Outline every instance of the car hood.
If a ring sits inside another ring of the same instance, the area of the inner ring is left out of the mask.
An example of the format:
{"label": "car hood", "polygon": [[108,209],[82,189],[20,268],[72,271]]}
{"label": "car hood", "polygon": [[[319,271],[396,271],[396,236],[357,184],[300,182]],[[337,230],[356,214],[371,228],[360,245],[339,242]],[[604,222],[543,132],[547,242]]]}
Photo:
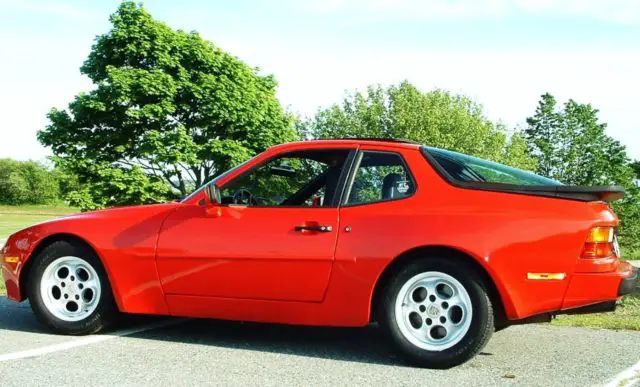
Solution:
{"label": "car hood", "polygon": [[61,223],[66,223],[75,221],[92,220],[112,220],[119,219],[125,221],[128,219],[138,219],[147,215],[152,215],[164,212],[176,207],[181,204],[175,202],[169,203],[115,207],[72,214],[49,220],[37,224],[32,227]]}
{"label": "car hood", "polygon": [[33,225],[15,233],[8,238],[7,243],[16,239],[28,240],[31,245],[53,234],[70,234],[90,241],[99,240],[111,236],[120,234],[127,229],[135,233],[137,229],[149,233],[157,232],[162,222],[171,210],[184,204],[174,202],[160,204],[118,207],[75,214],[53,219]]}

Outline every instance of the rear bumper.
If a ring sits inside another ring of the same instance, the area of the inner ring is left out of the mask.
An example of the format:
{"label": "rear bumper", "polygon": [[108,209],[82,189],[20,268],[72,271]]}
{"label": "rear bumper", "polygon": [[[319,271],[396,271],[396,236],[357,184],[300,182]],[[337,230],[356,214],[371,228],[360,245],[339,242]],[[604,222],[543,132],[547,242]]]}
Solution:
{"label": "rear bumper", "polygon": [[577,273],[573,275],[560,310],[538,314],[522,319],[509,321],[508,325],[548,322],[556,315],[568,314],[572,315],[611,312],[615,311],[618,298],[634,292],[638,285],[639,275],[639,269],[632,267],[628,262],[619,261],[615,272],[605,273]]}
{"label": "rear bumper", "polygon": [[563,310],[574,309],[593,304],[598,304],[607,301],[615,300],[622,296],[633,292],[637,285],[638,279],[638,271],[626,261],[618,261],[614,271],[603,273],[574,273],[567,288],[561,309]]}
{"label": "rear bumper", "polygon": [[622,280],[618,288],[618,296],[623,296],[631,293],[635,290],[638,285],[638,269],[633,267],[632,273],[629,277]]}

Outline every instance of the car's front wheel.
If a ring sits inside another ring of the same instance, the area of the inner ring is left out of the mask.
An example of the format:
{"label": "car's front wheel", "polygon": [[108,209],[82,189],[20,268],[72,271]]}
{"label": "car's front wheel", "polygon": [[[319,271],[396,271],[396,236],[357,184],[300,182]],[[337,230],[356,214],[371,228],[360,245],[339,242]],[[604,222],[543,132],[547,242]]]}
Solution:
{"label": "car's front wheel", "polygon": [[58,333],[73,335],[81,335],[95,333],[105,328],[113,321],[117,314],[117,309],[106,273],[98,257],[89,249],[79,245],[69,243],[65,241],[59,241],[48,246],[36,257],[28,279],[27,290],[32,309],[39,321],[50,329]]}
{"label": "car's front wheel", "polygon": [[443,258],[432,258],[411,262],[400,269],[387,285],[381,305],[381,322],[404,357],[412,363],[423,367],[438,368],[448,368],[463,363],[475,355],[486,345],[494,330],[493,309],[484,283],[472,268],[462,263]]}

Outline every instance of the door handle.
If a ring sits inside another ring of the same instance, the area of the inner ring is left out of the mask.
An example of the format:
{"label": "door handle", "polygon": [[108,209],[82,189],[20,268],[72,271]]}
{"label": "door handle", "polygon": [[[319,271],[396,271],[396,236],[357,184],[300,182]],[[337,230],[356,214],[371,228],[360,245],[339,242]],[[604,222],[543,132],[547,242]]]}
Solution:
{"label": "door handle", "polygon": [[311,232],[331,232],[332,230],[332,226],[312,225],[308,225],[310,226],[297,226],[295,227],[295,231],[300,232],[310,231]]}

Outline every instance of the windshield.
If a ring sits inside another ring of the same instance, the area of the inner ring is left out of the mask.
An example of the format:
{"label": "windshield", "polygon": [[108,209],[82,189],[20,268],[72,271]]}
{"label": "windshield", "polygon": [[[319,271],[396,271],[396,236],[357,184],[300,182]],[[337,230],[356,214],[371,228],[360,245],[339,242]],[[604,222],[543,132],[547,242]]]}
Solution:
{"label": "windshield", "polygon": [[195,196],[200,192],[209,184],[213,182],[216,182],[223,177],[246,164],[258,156],[254,156],[254,157],[236,166],[217,176],[208,182],[207,182],[201,186],[189,195],[180,201],[182,202],[186,202],[190,199]]}
{"label": "windshield", "polygon": [[530,172],[459,153],[431,147],[423,146],[422,151],[436,161],[441,168],[453,179],[459,182],[479,182],[498,183],[516,185],[558,186],[563,183]]}

